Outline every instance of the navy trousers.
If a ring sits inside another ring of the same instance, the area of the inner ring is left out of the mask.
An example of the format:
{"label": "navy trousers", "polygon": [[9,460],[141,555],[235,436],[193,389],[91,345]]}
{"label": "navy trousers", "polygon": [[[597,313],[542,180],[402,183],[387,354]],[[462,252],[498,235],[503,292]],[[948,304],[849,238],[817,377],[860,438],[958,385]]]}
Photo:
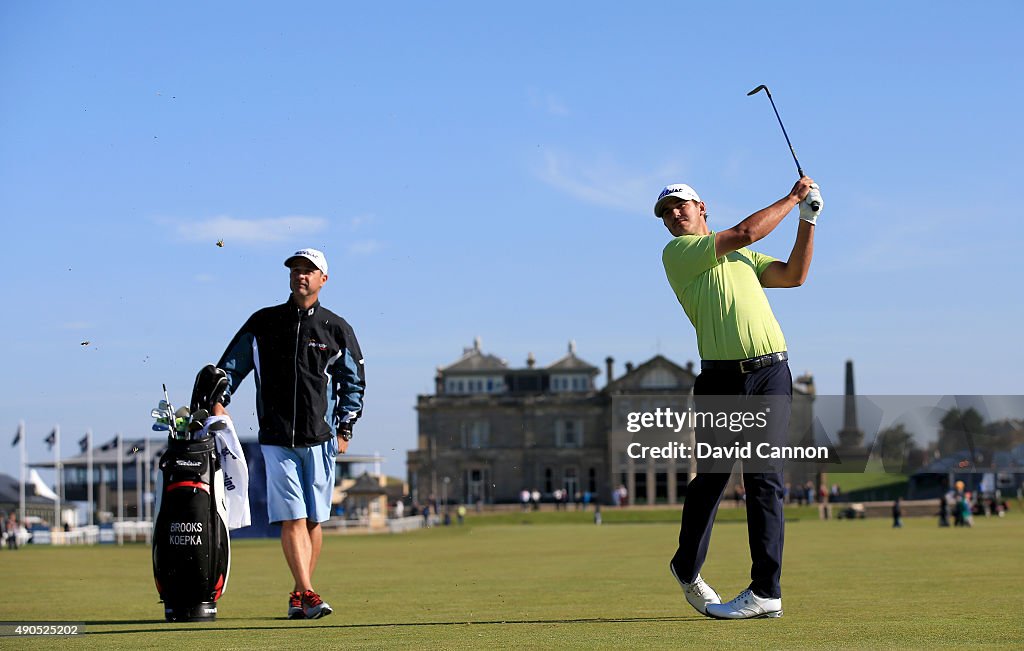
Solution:
{"label": "navy trousers", "polygon": [[[760,597],[779,598],[784,536],[783,493],[783,477],[780,468],[778,472],[744,472],[743,479],[745,488],[749,546],[752,564],[750,589]],[[702,472],[699,461],[696,477],[687,486],[682,515],[678,549],[671,564],[680,580],[690,583],[698,575],[707,555],[713,525],[720,501],[727,486],[732,464],[724,471],[719,461],[712,472]],[[792,394],[792,377],[787,362],[781,362],[748,374],[719,370],[703,369],[694,384],[695,401],[699,410],[702,396],[739,396],[756,400],[755,396],[778,396],[771,399],[770,438],[781,442],[787,438]],[[697,439],[708,438],[713,434],[697,429]]]}

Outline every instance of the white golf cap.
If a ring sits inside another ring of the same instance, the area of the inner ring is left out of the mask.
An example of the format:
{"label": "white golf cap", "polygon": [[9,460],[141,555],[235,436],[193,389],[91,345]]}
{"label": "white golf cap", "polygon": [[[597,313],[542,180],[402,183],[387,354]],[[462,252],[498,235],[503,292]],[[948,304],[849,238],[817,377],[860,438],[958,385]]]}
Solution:
{"label": "white golf cap", "polygon": [[682,200],[692,200],[698,202],[702,201],[697,194],[689,185],[683,184],[672,184],[665,187],[660,193],[654,207],[654,214],[660,219],[665,208],[665,204],[669,198],[678,198]]}
{"label": "white golf cap", "polygon": [[299,258],[303,258],[311,262],[324,274],[328,274],[328,265],[324,253],[318,250],[310,248],[306,248],[297,251],[292,255],[288,257],[284,263],[286,267],[291,267],[293,261]]}

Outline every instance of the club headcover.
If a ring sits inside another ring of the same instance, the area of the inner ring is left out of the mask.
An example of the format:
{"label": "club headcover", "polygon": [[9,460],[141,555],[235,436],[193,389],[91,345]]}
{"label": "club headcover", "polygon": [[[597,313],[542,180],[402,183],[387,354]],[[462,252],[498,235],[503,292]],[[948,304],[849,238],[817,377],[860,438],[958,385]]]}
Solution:
{"label": "club headcover", "polygon": [[191,400],[191,410],[194,412],[202,409],[212,413],[214,405],[218,403],[227,406],[230,401],[230,395],[228,391],[228,379],[225,371],[209,363],[197,374]]}

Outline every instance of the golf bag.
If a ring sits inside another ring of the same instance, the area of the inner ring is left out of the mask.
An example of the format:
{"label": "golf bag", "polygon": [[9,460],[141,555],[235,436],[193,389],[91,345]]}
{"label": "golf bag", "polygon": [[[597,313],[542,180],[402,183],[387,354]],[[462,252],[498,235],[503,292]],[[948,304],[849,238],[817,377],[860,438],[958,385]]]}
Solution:
{"label": "golf bag", "polygon": [[230,567],[230,543],[228,530],[224,479],[213,433],[206,430],[190,432],[186,437],[178,436],[172,427],[166,452],[162,455],[159,466],[162,476],[159,508],[154,530],[153,547],[153,564],[156,587],[164,604],[166,621],[207,621],[216,619],[218,600],[226,589]]}

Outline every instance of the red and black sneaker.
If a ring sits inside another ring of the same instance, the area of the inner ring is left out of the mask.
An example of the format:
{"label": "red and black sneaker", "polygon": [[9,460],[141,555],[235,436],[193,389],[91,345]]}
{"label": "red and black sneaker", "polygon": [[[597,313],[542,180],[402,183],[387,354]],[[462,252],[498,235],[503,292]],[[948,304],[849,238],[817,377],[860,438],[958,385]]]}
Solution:
{"label": "red and black sneaker", "polygon": [[298,590],[290,593],[289,597],[288,618],[291,619],[301,619],[305,618],[305,614],[303,610],[302,595]]}
{"label": "red and black sneaker", "polygon": [[302,607],[305,617],[309,619],[316,619],[331,614],[333,611],[329,604],[323,601],[319,595],[311,590],[307,590],[301,595]]}

